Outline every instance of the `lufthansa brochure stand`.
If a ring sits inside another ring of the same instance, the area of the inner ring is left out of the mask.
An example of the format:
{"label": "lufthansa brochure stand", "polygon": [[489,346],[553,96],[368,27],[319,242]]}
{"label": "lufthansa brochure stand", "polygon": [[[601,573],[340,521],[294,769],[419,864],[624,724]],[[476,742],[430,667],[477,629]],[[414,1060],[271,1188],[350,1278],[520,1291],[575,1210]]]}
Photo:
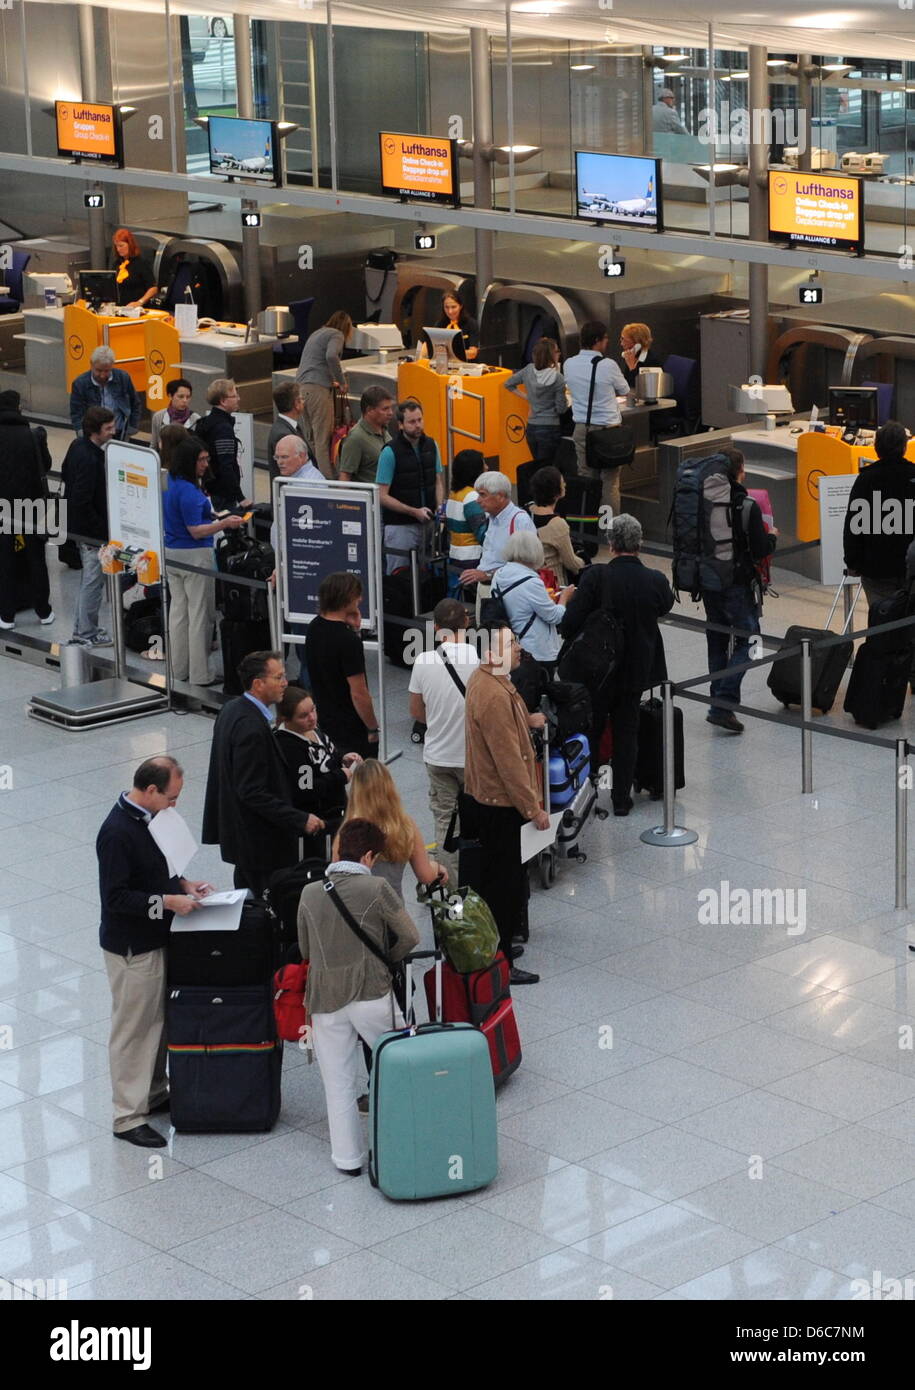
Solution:
{"label": "lufthansa brochure stand", "polygon": [[302,629],[318,615],[318,588],[324,576],[346,570],[358,575],[362,582],[361,616],[364,645],[377,653],[377,706],[379,726],[379,759],[385,763],[400,754],[388,755],[387,747],[383,644],[381,515],[376,484],[275,480],[272,485],[273,507],[276,529],[277,582],[275,590],[276,622],[280,643],[305,641]]}
{"label": "lufthansa brochure stand", "polygon": [[[167,646],[168,625],[164,575],[164,547],[159,454],[141,445],[112,440],[105,447],[109,539],[122,557],[143,558],[152,573],[158,575],[163,597],[163,637],[166,655],[164,690],[127,679],[122,599],[119,572],[108,572],[108,582],[115,670],[113,677],[32,695],[28,713],[33,718],[69,730],[100,727],[157,713],[169,708],[171,697],[170,664]],[[117,561],[117,570],[124,570],[124,559]],[[161,686],[161,675],[152,678]]]}

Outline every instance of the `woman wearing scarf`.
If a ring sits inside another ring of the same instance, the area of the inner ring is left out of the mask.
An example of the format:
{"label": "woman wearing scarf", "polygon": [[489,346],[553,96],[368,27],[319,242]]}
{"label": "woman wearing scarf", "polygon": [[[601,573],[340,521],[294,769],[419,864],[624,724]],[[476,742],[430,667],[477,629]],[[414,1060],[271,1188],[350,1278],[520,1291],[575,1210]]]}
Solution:
{"label": "woman wearing scarf", "polygon": [[170,403],[151,417],[151,447],[158,451],[160,446],[160,433],[163,428],[170,425],[182,426],[189,430],[200,417],[191,408],[192,384],[184,378],[176,378],[166,383],[166,392]]}
{"label": "woman wearing scarf", "polygon": [[143,307],[159,292],[148,264],[141,254],[140,248],[132,233],[125,228],[118,228],[113,235],[112,242],[114,254],[113,267],[116,273],[118,307]]}

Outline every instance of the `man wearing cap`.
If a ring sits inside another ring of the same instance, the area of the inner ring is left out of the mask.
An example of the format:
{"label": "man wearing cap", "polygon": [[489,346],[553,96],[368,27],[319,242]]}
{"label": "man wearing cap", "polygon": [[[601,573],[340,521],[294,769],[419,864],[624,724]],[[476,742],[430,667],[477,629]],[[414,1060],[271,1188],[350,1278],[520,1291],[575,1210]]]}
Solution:
{"label": "man wearing cap", "polygon": [[685,135],[689,133],[682,121],[676,109],[674,92],[669,88],[662,88],[652,109],[652,128],[655,133],[672,133]]}

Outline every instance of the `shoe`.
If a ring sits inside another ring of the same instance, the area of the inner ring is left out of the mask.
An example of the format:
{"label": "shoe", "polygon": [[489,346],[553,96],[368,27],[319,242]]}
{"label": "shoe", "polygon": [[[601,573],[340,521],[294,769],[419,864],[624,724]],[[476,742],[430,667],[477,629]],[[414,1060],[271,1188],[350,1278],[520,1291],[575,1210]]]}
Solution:
{"label": "shoe", "polygon": [[515,944],[527,944],[528,936],[517,933],[512,936],[512,942]]}
{"label": "shoe", "polygon": [[514,960],[520,957],[524,954],[524,945],[513,945],[510,950],[509,955],[509,960]]}
{"label": "shoe", "polygon": [[113,640],[105,629],[99,628],[87,644],[93,646],[109,646],[113,645]]}
{"label": "shoe", "polygon": [[55,615],[52,610],[46,617],[39,617],[39,623],[42,625],[51,625],[55,620]]}
{"label": "shoe", "polygon": [[367,1093],[357,1098],[357,1108],[360,1114],[368,1114],[369,1110],[369,1098]]}
{"label": "shoe", "polygon": [[616,816],[627,816],[633,807],[634,803],[631,797],[624,802],[613,802],[613,814]]}
{"label": "shoe", "polygon": [[167,1147],[167,1140],[149,1125],[144,1124],[127,1131],[114,1133],[114,1137],[139,1147],[150,1148]]}
{"label": "shoe", "polygon": [[349,1169],[339,1168],[338,1171],[348,1176],[359,1177],[362,1175],[362,1166],[354,1169]]}
{"label": "shoe", "polygon": [[510,972],[510,985],[523,985],[537,983],[540,981],[540,975],[513,967]]}
{"label": "shoe", "polygon": [[744,725],[731,711],[717,710],[710,710],[706,717],[706,721],[733,734],[741,734],[744,730]]}
{"label": "shoe", "polygon": [[166,1096],[164,1099],[154,1106],[149,1107],[147,1114],[151,1115],[168,1112],[170,1109],[170,1096]]}
{"label": "shoe", "polygon": [[79,637],[74,635],[69,640],[67,645],[79,646],[85,648],[90,648],[93,644],[93,639],[86,637]]}
{"label": "shoe", "polygon": [[15,628],[15,621],[9,622],[0,619],[0,630],[11,630]]}

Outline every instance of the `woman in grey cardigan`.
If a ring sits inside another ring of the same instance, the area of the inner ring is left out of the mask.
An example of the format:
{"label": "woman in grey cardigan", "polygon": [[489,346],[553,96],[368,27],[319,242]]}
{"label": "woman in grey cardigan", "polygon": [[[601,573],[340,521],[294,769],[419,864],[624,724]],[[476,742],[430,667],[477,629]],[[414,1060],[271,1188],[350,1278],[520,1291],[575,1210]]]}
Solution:
{"label": "woman in grey cardigan", "polygon": [[353,325],[351,317],[343,311],[335,311],[323,327],[311,334],[305,342],[295,378],[301,387],[304,406],[303,419],[304,434],[312,454],[325,477],[331,478],[330,445],[334,424],[333,391],[335,387],[345,391],[345,378],[339,356],[352,333]]}
{"label": "woman in grey cardigan", "polygon": [[552,338],[543,337],[534,345],[531,363],[509,377],[505,384],[508,390],[520,396],[519,386],[523,386],[529,407],[526,437],[534,461],[540,466],[551,465],[561,438],[560,417],[567,408],[564,379],[559,367],[559,347]]}

